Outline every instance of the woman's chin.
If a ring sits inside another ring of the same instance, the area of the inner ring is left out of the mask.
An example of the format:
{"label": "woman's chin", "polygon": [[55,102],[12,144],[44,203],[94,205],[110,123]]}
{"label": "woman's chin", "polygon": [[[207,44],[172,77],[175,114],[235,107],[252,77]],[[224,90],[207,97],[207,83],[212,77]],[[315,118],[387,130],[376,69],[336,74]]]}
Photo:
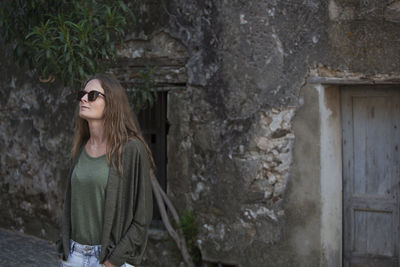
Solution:
{"label": "woman's chin", "polygon": [[79,117],[85,120],[90,121],[99,121],[104,120],[104,116],[93,116],[89,114],[86,114],[81,112],[79,115]]}

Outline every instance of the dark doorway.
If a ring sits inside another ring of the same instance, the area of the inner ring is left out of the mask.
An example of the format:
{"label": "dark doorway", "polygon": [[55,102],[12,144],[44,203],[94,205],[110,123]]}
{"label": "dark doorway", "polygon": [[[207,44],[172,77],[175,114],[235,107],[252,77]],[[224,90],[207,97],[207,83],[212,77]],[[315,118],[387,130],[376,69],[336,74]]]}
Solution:
{"label": "dark doorway", "polygon": [[[140,124],[143,136],[151,149],[155,162],[157,168],[156,175],[162,188],[166,191],[167,180],[166,171],[167,157],[166,144],[168,128],[167,113],[167,91],[157,92],[157,99],[152,107],[142,110],[138,115],[138,120]],[[161,216],[157,205],[153,204],[153,217],[152,228],[161,228],[162,226]]]}

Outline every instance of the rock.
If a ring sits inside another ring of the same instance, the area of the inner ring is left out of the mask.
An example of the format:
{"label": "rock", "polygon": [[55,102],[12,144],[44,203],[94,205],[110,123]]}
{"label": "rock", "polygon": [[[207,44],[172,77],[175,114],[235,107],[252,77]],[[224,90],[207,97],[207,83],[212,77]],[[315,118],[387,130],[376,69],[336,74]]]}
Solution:
{"label": "rock", "polygon": [[400,1],[395,1],[386,7],[384,14],[384,18],[389,21],[397,23],[400,23]]}

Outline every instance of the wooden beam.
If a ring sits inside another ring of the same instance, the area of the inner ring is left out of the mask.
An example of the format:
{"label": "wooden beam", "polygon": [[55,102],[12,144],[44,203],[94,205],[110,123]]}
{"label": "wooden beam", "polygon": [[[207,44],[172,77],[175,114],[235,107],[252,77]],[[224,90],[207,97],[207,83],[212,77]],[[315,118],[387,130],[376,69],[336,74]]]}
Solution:
{"label": "wooden beam", "polygon": [[118,58],[117,61],[113,67],[123,68],[132,67],[145,67],[147,66],[151,67],[156,66],[171,66],[180,67],[184,66],[187,62],[188,58],[177,58],[159,57],[155,57],[153,58]]}
{"label": "wooden beam", "polygon": [[[183,90],[185,90],[187,88],[186,85],[178,86],[158,86],[157,83],[154,87],[156,91],[160,92],[165,91]],[[135,86],[133,85],[129,86],[124,86],[128,92],[133,91],[135,90]]]}

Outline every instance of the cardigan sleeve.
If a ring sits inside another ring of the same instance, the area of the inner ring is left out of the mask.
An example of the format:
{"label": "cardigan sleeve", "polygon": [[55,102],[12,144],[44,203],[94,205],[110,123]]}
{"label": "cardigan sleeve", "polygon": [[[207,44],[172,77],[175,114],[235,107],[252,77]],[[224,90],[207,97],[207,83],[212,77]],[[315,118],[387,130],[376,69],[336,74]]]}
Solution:
{"label": "cardigan sleeve", "polygon": [[135,209],[132,222],[127,231],[116,245],[112,253],[108,259],[111,263],[117,266],[121,266],[123,264],[132,256],[137,256],[137,254],[143,254],[147,243],[148,233],[148,229],[152,219],[153,205],[152,190],[150,178],[150,169],[149,158],[143,144],[139,141],[136,141],[134,146],[128,148],[134,150],[129,152],[133,154],[130,161],[131,167],[126,169],[130,170],[129,177],[124,175],[124,176],[132,181],[136,187],[136,204],[134,205]]}
{"label": "cardigan sleeve", "polygon": [[[75,165],[77,161],[77,158],[71,160],[67,178],[67,182],[64,196],[64,200],[62,216],[61,221],[61,227],[60,231],[59,238],[56,242],[56,248],[58,253],[61,254],[63,260],[67,260],[70,248],[70,244],[71,222],[70,224],[71,216],[70,218],[71,210],[71,185],[70,181],[73,170]],[[79,151],[78,155],[81,153]],[[79,149],[82,151],[82,148]]]}

